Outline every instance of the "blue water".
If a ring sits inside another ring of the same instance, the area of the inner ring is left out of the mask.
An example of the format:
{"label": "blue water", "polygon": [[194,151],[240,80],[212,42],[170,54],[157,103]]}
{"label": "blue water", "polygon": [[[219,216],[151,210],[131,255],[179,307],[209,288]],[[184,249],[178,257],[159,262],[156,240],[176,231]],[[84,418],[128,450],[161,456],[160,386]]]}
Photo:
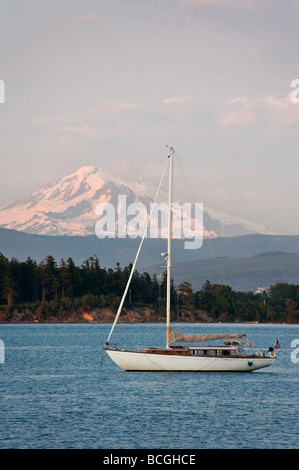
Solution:
{"label": "blue water", "polygon": [[[299,337],[299,326],[279,325],[182,325],[179,329],[189,333],[192,328],[199,332],[231,331],[244,332],[259,346],[272,347],[277,337],[281,345],[276,362],[271,367],[250,373],[138,373],[121,371],[102,350],[111,326],[106,324],[1,324],[0,329],[0,339],[5,343],[5,362],[0,365],[1,382],[0,391],[0,448],[12,448],[51,449],[55,448],[106,449],[194,449],[211,448],[220,449],[231,448],[236,449],[299,448],[298,390],[299,380],[299,364],[291,361],[291,341]],[[156,324],[119,324],[111,338],[123,345],[158,346],[164,344],[164,327]]]}

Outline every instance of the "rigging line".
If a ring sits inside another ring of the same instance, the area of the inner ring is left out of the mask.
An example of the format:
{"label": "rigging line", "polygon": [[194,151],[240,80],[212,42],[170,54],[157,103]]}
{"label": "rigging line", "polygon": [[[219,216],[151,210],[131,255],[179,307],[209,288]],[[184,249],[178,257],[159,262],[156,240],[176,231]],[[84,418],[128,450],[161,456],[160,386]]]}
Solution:
{"label": "rigging line", "polygon": [[[127,326],[132,326],[125,323],[120,323],[120,330],[121,330],[124,337],[125,338],[128,340],[130,345],[134,345],[135,348],[138,348],[140,345],[137,344],[135,340],[135,336],[131,335],[130,332],[131,328],[129,328],[129,332]],[[119,346],[117,345],[116,345],[117,347]]]}
{"label": "rigging line", "polygon": [[[164,274],[165,268],[162,264],[161,257],[161,253],[167,251],[165,247],[165,240],[160,236],[159,248],[159,252],[160,254],[158,259],[158,251],[157,254],[157,266],[158,272],[156,275],[156,280],[158,283],[158,322],[162,322],[164,320],[163,316],[165,312],[162,312],[162,281]],[[163,329],[159,328],[157,336],[158,336],[158,339],[159,345],[162,338],[162,330]],[[158,277],[157,279],[157,275],[161,277]]]}
{"label": "rigging line", "polygon": [[179,260],[178,243],[175,244],[176,248],[176,272],[175,270],[176,278],[175,288],[176,296],[176,312],[177,318],[176,316],[177,323],[179,320],[179,313],[180,315],[179,307],[180,309],[179,302],[178,290],[179,282],[179,274],[178,270]]}
{"label": "rigging line", "polygon": [[[227,270],[225,266],[221,261],[222,258],[214,239],[212,238],[210,239],[211,243],[208,243],[208,247],[210,251],[213,256],[216,254],[212,252],[212,245],[213,245],[221,265],[223,269],[226,273],[226,278],[229,279],[228,271]],[[237,316],[238,320],[240,320],[240,317],[237,309],[233,299],[226,283],[222,272],[218,264],[218,267],[222,281],[225,286],[230,299],[234,310]],[[184,170],[180,162],[177,154],[176,153],[176,158],[187,184],[192,195],[194,200],[194,204],[196,201],[197,203],[195,195],[189,182],[186,175]],[[210,231],[209,228],[203,213],[203,218],[204,226],[208,229],[206,230]]]}
{"label": "rigging line", "polygon": [[168,156],[165,166],[157,191],[151,210],[150,215],[147,221],[141,241],[134,261],[125,290],[118,309],[115,319],[110,332],[108,338],[106,342],[106,346],[108,346],[109,341],[116,324],[120,315],[124,302],[126,296],[132,279],[137,262],[143,243],[145,238],[147,234],[147,231],[152,214],[154,210],[162,182],[163,181],[165,172],[168,165],[169,158]]}
{"label": "rigging line", "polygon": [[[160,221],[161,223],[159,226],[159,210],[158,213],[157,223],[158,235],[159,240],[160,238],[159,246],[159,250],[157,251],[157,255],[159,271],[160,276],[159,281],[159,299],[158,314],[159,312],[158,321],[161,322],[165,322],[166,318],[164,318],[166,314],[166,306],[164,300],[162,288],[162,281],[167,267],[164,262],[164,258],[161,260],[161,253],[167,252],[167,238],[164,233],[162,229],[163,223],[162,224],[163,218],[162,212],[160,216],[161,217]],[[169,181],[169,176],[167,172],[160,189],[159,203],[163,203],[167,200]],[[157,334],[158,343],[160,344],[162,340],[163,331],[160,327]],[[166,290],[166,281],[164,287]]]}
{"label": "rigging line", "polygon": [[[176,314],[176,320],[177,322],[179,317],[179,313],[178,294],[177,289],[179,281],[178,264],[179,266],[179,246],[177,237],[174,237],[174,232],[175,228],[174,224],[174,220],[173,218],[172,231],[172,245],[174,254],[172,260],[172,273],[173,273],[171,277],[173,281],[174,293],[172,289],[171,291],[174,295],[170,297],[173,299],[173,313]],[[173,207],[176,200],[177,193],[177,187],[175,183],[173,186]],[[176,174],[173,178],[175,179]]]}
{"label": "rigging line", "polygon": [[101,354],[100,369],[101,370],[102,370],[104,357],[104,352],[102,349]]}

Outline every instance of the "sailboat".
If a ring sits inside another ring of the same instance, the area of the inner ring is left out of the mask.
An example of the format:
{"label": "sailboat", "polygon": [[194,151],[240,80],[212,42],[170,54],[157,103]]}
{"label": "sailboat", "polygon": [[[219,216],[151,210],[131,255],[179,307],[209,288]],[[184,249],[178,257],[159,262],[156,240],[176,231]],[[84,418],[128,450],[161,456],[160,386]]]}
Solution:
{"label": "sailboat", "polygon": [[[226,372],[238,371],[242,372],[255,370],[266,367],[272,364],[276,356],[274,348],[270,347],[267,351],[259,350],[253,350],[254,343],[249,342],[245,334],[235,333],[209,334],[185,334],[174,331],[170,325],[171,299],[171,276],[172,260],[171,256],[172,244],[173,167],[174,153],[174,147],[169,147],[170,153],[167,160],[169,171],[168,206],[168,234],[167,253],[162,254],[167,260],[166,323],[166,344],[164,348],[152,347],[135,350],[129,350],[113,348],[109,346],[110,339],[123,307],[124,303],[147,230],[148,224],[146,227],[134,261],[126,287],[104,348],[109,357],[122,369],[128,371],[173,371],[182,372],[193,371],[201,372],[217,371]],[[191,346],[187,344],[183,346],[172,344],[178,342],[191,343],[212,342],[219,340],[225,340],[222,346],[201,345]],[[154,204],[155,204],[161,184],[160,182]]]}

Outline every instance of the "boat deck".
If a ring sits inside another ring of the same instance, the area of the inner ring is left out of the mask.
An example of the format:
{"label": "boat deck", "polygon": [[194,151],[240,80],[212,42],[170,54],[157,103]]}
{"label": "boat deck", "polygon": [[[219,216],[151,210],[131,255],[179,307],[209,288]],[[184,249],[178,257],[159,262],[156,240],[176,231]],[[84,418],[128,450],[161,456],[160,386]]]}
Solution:
{"label": "boat deck", "polygon": [[266,357],[266,352],[259,351],[257,352],[248,354],[241,348],[234,346],[197,346],[189,347],[175,346],[167,349],[155,347],[143,349],[139,349],[139,353],[154,354],[164,355],[171,356],[169,355],[184,356],[195,356],[218,357],[232,357],[236,358],[238,357],[247,358]]}

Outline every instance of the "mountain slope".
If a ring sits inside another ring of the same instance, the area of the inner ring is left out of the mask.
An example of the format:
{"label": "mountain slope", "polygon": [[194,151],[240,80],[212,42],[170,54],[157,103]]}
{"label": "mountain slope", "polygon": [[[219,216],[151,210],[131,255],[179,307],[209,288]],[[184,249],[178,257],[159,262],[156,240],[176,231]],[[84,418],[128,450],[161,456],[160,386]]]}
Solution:
{"label": "mountain slope", "polygon": [[[0,227],[11,229],[33,234],[48,235],[88,236],[95,233],[95,225],[101,216],[96,215],[96,208],[99,203],[111,203],[116,210],[118,206],[118,195],[126,196],[127,207],[132,203],[141,202],[148,208],[152,199],[152,195],[146,193],[148,190],[141,180],[125,184],[120,181],[112,180],[106,176],[104,170],[100,170],[92,166],[85,166],[75,172],[60,179],[56,183],[45,186],[27,196],[6,204],[0,208]],[[208,238],[237,236],[255,233],[273,235],[277,233],[261,225],[226,215],[204,207],[204,237]]]}
{"label": "mountain slope", "polygon": [[[179,285],[182,281],[189,281],[194,291],[200,290],[207,279],[212,283],[230,285],[234,291],[255,291],[259,288],[267,288],[271,285],[281,282],[293,284],[299,284],[299,274],[298,270],[299,260],[299,253],[269,252],[241,258],[234,259],[225,257],[224,258],[199,260],[181,263],[180,268],[174,276],[175,285]],[[156,266],[145,267],[145,271],[151,274],[160,272],[160,268],[157,264]]]}
{"label": "mountain slope", "polygon": [[0,207],[0,226],[30,233],[45,235],[86,235],[94,233],[94,225],[98,218],[95,214],[95,208],[99,202],[109,202],[114,203],[118,192],[126,195],[131,203],[134,199],[134,195],[130,189],[121,185],[117,186],[112,182],[105,182],[102,176],[102,172],[91,166],[81,167],[77,172],[58,180],[55,184],[44,186],[30,195]]}

